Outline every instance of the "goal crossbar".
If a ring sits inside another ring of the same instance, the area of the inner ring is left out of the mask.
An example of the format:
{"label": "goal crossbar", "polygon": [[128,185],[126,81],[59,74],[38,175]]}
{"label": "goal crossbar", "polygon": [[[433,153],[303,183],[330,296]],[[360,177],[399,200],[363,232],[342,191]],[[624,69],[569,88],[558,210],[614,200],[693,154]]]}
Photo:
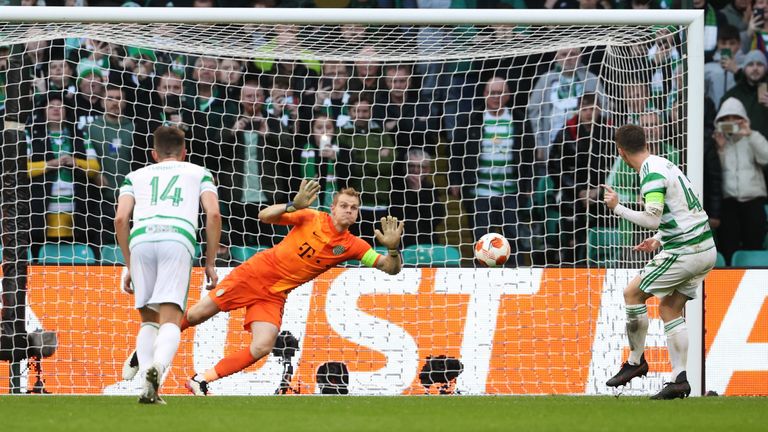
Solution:
{"label": "goal crossbar", "polygon": [[[375,14],[361,13],[360,10],[332,8],[303,9],[269,8],[224,8],[220,9],[174,8],[172,21],[176,23],[299,24],[365,24],[384,25],[388,24],[441,25],[473,24],[478,25],[511,24],[583,25],[587,24],[616,25],[691,25],[703,17],[703,11],[691,10],[642,11],[634,10],[601,10],[597,11],[583,10],[494,10],[490,13],[485,10],[431,9],[375,9]],[[86,7],[88,8],[3,6],[0,10],[1,21],[16,23],[34,21],[40,22],[115,23],[157,23],[168,22],[168,16],[157,12],[155,8]]]}

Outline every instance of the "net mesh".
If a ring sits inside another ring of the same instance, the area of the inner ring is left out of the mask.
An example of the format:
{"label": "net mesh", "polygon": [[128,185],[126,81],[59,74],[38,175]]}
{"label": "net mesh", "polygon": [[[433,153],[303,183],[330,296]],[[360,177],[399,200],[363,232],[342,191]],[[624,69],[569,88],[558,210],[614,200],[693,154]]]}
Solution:
{"label": "net mesh", "polygon": [[[111,24],[85,23],[14,24],[4,23],[0,29],[3,40],[15,43],[62,38],[88,38],[116,44],[158,48],[165,51],[211,56],[211,47],[216,46],[216,55],[251,59],[262,54],[272,58],[294,60],[319,59],[350,60],[366,58],[384,61],[453,60],[507,57],[541,53],[543,47],[627,45],[648,43],[657,39],[658,28],[646,26],[565,25],[549,26],[517,25],[477,26],[368,26],[349,24],[337,26],[323,25],[295,25],[189,24],[167,23],[142,24],[122,23],[119,27]],[[362,47],[376,47],[376,54],[360,53]],[[577,41],[571,36],[577,32],[580,36]],[[432,36],[418,38],[419,34]]]}
{"label": "net mesh", "polygon": [[[647,127],[653,151],[685,168],[684,122],[687,110],[685,28],[649,26],[480,26],[243,25],[0,23],[0,90],[5,89],[12,67],[11,46],[19,46],[33,70],[34,105],[26,113],[26,166],[29,176],[31,231],[28,328],[57,328],[61,342],[56,356],[43,361],[50,389],[62,393],[133,393],[140,381],[119,382],[120,367],[134,344],[137,326],[131,298],[118,291],[121,254],[115,244],[113,220],[116,190],[127,173],[151,162],[152,133],[159,125],[177,125],[187,133],[189,161],[207,167],[216,178],[225,222],[217,263],[221,277],[255,253],[279,242],[288,230],[257,222],[256,213],[267,204],[288,202],[302,178],[319,178],[322,188],[316,208],[328,210],[334,192],[348,185],[362,191],[361,221],[351,230],[382,251],[372,233],[380,216],[394,214],[406,221],[403,256],[407,269],[393,279],[371,270],[333,270],[290,294],[283,325],[301,344],[293,357],[272,357],[218,384],[217,394],[272,394],[291,366],[284,389],[318,393],[329,378],[317,374],[347,375],[350,392],[377,394],[439,392],[490,393],[605,393],[604,381],[626,354],[620,292],[629,275],[604,268],[638,268],[649,258],[630,249],[647,234],[605,213],[597,185],[606,183],[618,190],[624,204],[639,209],[639,178],[617,155],[612,138],[616,128],[629,122]],[[189,373],[210,368],[220,357],[248,344],[249,335],[241,330],[242,311],[219,315],[184,340],[165,388],[178,393]],[[478,269],[472,253],[475,240],[491,230],[506,236],[513,250],[507,269]],[[661,321],[653,320],[648,340],[663,344]],[[651,370],[662,371],[667,360],[650,349]],[[192,275],[192,297],[201,296],[202,275],[197,269]],[[460,367],[460,373],[435,382],[433,371]],[[206,249],[199,234],[198,263]],[[660,374],[649,385],[661,384]]]}

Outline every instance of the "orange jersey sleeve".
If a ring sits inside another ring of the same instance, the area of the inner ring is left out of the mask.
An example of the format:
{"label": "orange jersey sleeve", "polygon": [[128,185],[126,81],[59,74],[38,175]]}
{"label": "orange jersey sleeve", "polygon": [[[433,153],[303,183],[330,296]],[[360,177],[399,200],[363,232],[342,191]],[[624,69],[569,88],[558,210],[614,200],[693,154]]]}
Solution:
{"label": "orange jersey sleeve", "polygon": [[349,251],[349,254],[346,259],[353,259],[362,260],[363,256],[369,251],[373,249],[367,242],[356,236],[350,234],[352,246]]}
{"label": "orange jersey sleeve", "polygon": [[290,213],[283,213],[280,218],[275,224],[282,225],[299,225],[308,221],[312,219],[316,216],[317,211],[312,209],[303,209]]}

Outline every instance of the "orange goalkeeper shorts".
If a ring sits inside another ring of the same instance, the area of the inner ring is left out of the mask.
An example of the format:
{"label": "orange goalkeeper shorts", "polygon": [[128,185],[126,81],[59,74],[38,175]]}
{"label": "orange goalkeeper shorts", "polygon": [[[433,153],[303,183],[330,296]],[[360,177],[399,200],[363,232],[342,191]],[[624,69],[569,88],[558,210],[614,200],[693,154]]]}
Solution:
{"label": "orange goalkeeper shorts", "polygon": [[250,324],[254,322],[268,322],[273,324],[280,330],[287,292],[272,292],[262,278],[255,277],[245,266],[241,265],[231,271],[217,287],[210,292],[209,296],[213,302],[217,304],[221,311],[229,311],[245,307],[246,311],[243,325],[246,330],[250,331]]}

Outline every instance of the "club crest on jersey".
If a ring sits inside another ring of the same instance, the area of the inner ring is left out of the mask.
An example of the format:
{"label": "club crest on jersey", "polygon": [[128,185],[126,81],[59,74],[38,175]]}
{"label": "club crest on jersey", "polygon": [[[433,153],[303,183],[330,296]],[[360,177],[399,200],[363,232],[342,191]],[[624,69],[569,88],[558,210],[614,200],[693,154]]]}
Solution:
{"label": "club crest on jersey", "polygon": [[335,256],[339,256],[343,254],[345,251],[346,250],[344,246],[340,245],[336,246],[334,246],[332,251]]}

